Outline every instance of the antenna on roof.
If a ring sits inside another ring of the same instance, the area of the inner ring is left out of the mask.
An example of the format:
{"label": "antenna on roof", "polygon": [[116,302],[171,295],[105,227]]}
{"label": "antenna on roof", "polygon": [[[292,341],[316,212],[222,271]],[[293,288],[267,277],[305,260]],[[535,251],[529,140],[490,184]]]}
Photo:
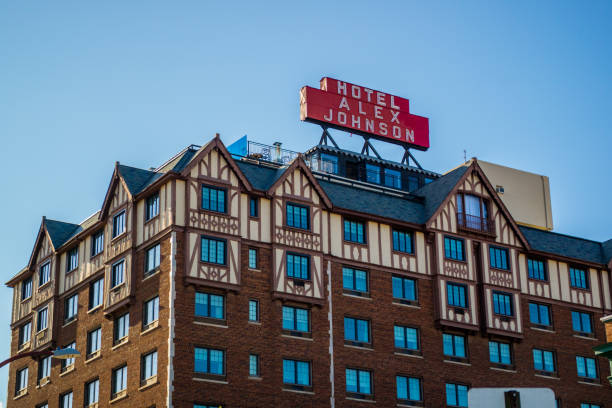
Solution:
{"label": "antenna on roof", "polygon": [[467,156],[466,149],[463,150],[464,156],[464,163],[467,162]]}

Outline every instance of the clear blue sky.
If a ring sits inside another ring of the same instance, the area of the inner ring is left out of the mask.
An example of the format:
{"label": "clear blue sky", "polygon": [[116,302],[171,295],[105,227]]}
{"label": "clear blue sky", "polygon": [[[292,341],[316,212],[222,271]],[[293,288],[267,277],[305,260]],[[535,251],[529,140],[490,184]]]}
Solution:
{"label": "clear blue sky", "polygon": [[[1,190],[0,211],[4,216],[0,245],[1,277],[3,283],[20,270],[28,260],[42,216],[78,223],[100,207],[116,161],[145,168],[156,166],[188,144],[203,144],[219,131],[226,144],[247,133],[252,140],[270,143],[280,139],[288,149],[303,151],[318,142],[320,128],[299,121],[298,91],[302,85],[316,86],[321,76],[332,76],[411,99],[411,111],[430,118],[431,150],[415,154],[425,168],[442,172],[461,163],[464,148],[470,156],[550,176],[555,230],[597,240],[612,239],[610,166],[612,115],[612,3],[601,1],[433,2],[400,1],[376,2],[280,2],[276,3],[191,1],[174,2],[138,1],[81,2],[5,1],[0,4],[0,86]],[[1,288],[0,357],[9,355],[11,290]],[[357,138],[336,132],[336,140],[344,146],[358,147]],[[397,148],[376,144],[386,157],[399,160],[402,153]],[[6,368],[0,371],[0,399],[6,399]]]}

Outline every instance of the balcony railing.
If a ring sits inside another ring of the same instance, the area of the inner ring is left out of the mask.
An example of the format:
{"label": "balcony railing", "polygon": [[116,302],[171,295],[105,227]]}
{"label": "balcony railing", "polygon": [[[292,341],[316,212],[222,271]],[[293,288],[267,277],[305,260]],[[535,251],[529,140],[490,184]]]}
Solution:
{"label": "balcony railing", "polygon": [[281,150],[280,145],[271,146],[249,141],[247,148],[247,157],[254,159],[285,165],[289,163],[298,156],[298,152],[282,149]]}
{"label": "balcony railing", "polygon": [[457,212],[457,221],[459,228],[470,231],[484,233],[490,235],[495,235],[495,225],[493,221],[487,218],[485,218],[460,212]]}

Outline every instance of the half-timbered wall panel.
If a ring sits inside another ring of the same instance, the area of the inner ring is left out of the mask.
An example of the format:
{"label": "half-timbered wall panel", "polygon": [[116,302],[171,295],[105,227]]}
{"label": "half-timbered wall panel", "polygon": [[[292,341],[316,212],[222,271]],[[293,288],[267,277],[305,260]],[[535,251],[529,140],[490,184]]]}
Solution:
{"label": "half-timbered wall panel", "polygon": [[229,285],[239,285],[241,281],[240,276],[240,239],[226,239],[226,261],[224,265],[201,262],[201,234],[191,231],[188,235],[188,267],[187,269],[188,277],[205,280],[212,284]]}
{"label": "half-timbered wall panel", "polygon": [[158,191],[159,197],[159,215],[145,222],[146,214],[146,204],[147,198],[144,198],[138,201],[137,206],[137,246],[149,240],[163,230],[167,228],[174,223],[174,215],[172,209],[172,200],[174,193],[172,183],[163,184]]}
{"label": "half-timbered wall panel", "polygon": [[297,281],[287,277],[286,250],[279,248],[275,248],[274,253],[274,268],[273,283],[274,291],[280,294],[287,294],[320,299],[323,298],[323,274],[322,257],[318,255],[314,255],[310,256],[310,280],[306,281]]}
{"label": "half-timbered wall panel", "polygon": [[601,273],[603,293],[604,305],[605,309],[609,310],[612,309],[612,306],[610,290],[610,279],[608,271],[602,269]]}
{"label": "half-timbered wall panel", "polygon": [[175,183],[176,189],[175,193],[176,213],[176,224],[180,226],[185,226],[185,216],[186,204],[185,200],[186,188],[186,182],[182,180],[176,180],[176,185]]}

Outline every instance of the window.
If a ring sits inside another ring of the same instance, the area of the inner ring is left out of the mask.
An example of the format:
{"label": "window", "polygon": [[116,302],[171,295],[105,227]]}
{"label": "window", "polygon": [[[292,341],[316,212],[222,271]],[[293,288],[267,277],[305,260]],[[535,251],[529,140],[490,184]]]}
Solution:
{"label": "window", "polygon": [[380,167],[369,163],[366,163],[366,181],[370,183],[380,184],[380,179],[381,179],[380,175],[381,171]]}
{"label": "window", "polygon": [[155,272],[155,271],[160,265],[160,244],[157,244],[150,248],[146,251],[145,266],[145,276],[147,276]]}
{"label": "window", "polygon": [[584,357],[580,356],[576,356],[577,375],[580,377],[590,379],[594,379],[598,378],[596,360],[593,358]]}
{"label": "window", "polygon": [[69,322],[73,320],[77,317],[78,303],[78,294],[74,294],[66,299],[65,302],[64,321]]}
{"label": "window", "polygon": [[352,342],[361,343],[370,343],[370,326],[369,321],[366,320],[346,317],[344,319],[344,326],[345,340]]}
{"label": "window", "polygon": [[146,208],[145,221],[146,221],[150,220],[158,215],[159,215],[159,193],[155,193],[147,198],[146,201]]}
{"label": "window", "polygon": [[225,250],[226,242],[225,240],[210,238],[202,236],[201,239],[201,261],[206,262],[222,265],[225,265]]}
{"label": "window", "polygon": [[206,293],[196,292],[195,299],[195,312],[196,316],[205,317],[216,319],[224,319],[224,296]]}
{"label": "window", "polygon": [[538,349],[533,349],[533,353],[534,369],[538,372],[542,374],[550,375],[555,372],[555,364],[554,353],[551,351],[542,350]]}
{"label": "window", "polygon": [[447,282],[447,291],[448,305],[450,306],[463,308],[467,308],[466,295],[466,285]]}
{"label": "window", "polygon": [[51,368],[51,355],[46,357],[39,360],[38,369],[38,381],[40,382],[41,380],[46,378],[50,376]]}
{"label": "window", "polygon": [[249,216],[252,217],[258,217],[259,215],[259,199],[255,197],[250,197],[249,200]]}
{"label": "window", "polygon": [[358,221],[344,220],[344,240],[347,241],[359,243],[364,244],[365,242],[365,230],[364,223]]}
{"label": "window", "polygon": [[586,270],[570,267],[570,278],[571,286],[576,288],[585,289],[589,289],[589,285],[587,279]]}
{"label": "window", "polygon": [[493,299],[494,313],[499,315],[506,316],[513,316],[513,308],[512,295],[508,293],[495,291],[493,293]]}
{"label": "window", "polygon": [[44,404],[40,404],[35,407],[37,408],[49,408],[48,403],[42,403]]}
{"label": "window", "polygon": [[127,389],[127,365],[117,368],[112,371],[112,379],[111,377],[112,382],[111,386],[112,394],[112,398],[116,398],[119,393]]}
{"label": "window", "polygon": [[[66,371],[74,365],[75,361],[75,357],[60,360],[61,362],[61,372],[65,372]],[[76,348],[76,343],[74,340],[73,342],[65,346],[64,348]]]}
{"label": "window", "polygon": [[597,404],[587,403],[581,403],[580,406],[580,408],[601,408],[601,406]]}
{"label": "window", "polygon": [[338,157],[330,154],[322,153],[321,156],[321,170],[325,172],[334,174],[338,174]]}
{"label": "window", "polygon": [[413,253],[412,238],[412,233],[408,232],[404,232],[396,230],[393,230],[392,233],[393,246],[393,250],[406,253]]}
{"label": "window", "polygon": [[248,264],[250,269],[257,269],[257,264],[258,266],[257,259],[257,253],[258,253],[257,249],[251,248],[249,248],[248,259]]}
{"label": "window", "polygon": [[39,310],[37,314],[37,332],[39,332],[46,329],[48,324],[48,307],[44,307],[44,308]]}
{"label": "window", "polygon": [[218,403],[214,403],[212,404],[204,404],[206,405],[198,404],[194,404],[193,408],[223,408],[223,405]]}
{"label": "window", "polygon": [[458,222],[459,226],[467,229],[486,232],[489,232],[491,229],[488,222],[488,213],[486,200],[474,195],[466,194],[457,194],[457,208]]}
{"label": "window", "polygon": [[202,209],[223,213],[227,212],[226,211],[226,193],[225,189],[210,187],[212,186],[202,186]]}
{"label": "window", "polygon": [[294,332],[310,332],[309,319],[309,312],[307,309],[303,309],[289,306],[282,306],[282,329]]}
{"label": "window", "polygon": [[91,248],[91,257],[93,257],[97,255],[103,251],[104,247],[104,232],[105,231],[101,230],[92,235]]}
{"label": "window", "polygon": [[70,392],[62,394],[60,397],[60,408],[73,408],[73,393],[71,390]]}
{"label": "window", "polygon": [[447,406],[456,407],[468,407],[468,400],[467,395],[468,391],[468,387],[465,385],[449,383],[446,383],[446,402]]}
{"label": "window", "polygon": [[252,322],[258,322],[259,320],[259,302],[256,300],[251,300],[253,299],[249,300],[249,321]]}
{"label": "window", "polygon": [[418,189],[419,187],[419,180],[417,176],[413,175],[408,175],[407,179],[408,183],[408,191],[413,191]]}
{"label": "window", "polygon": [[287,253],[287,276],[290,278],[304,280],[310,280],[309,256],[301,255],[293,253]]}
{"label": "window", "polygon": [[113,288],[123,283],[124,281],[124,272],[125,262],[126,261],[122,260],[112,265],[111,278],[111,287]]}
{"label": "window", "polygon": [[85,384],[85,395],[84,399],[86,407],[98,403],[99,399],[99,379],[95,379]]}
{"label": "window", "polygon": [[343,288],[350,291],[355,292],[367,293],[368,291],[367,272],[362,270],[345,267],[343,269]]}
{"label": "window", "polygon": [[349,393],[353,393],[365,395],[372,395],[371,384],[371,375],[370,371],[358,369],[346,368],[346,391]]}
{"label": "window", "polygon": [[419,338],[418,329],[409,327],[394,325],[394,342],[395,348],[411,351],[419,351]]}
{"label": "window", "polygon": [[22,283],[21,291],[22,296],[22,300],[26,300],[32,296],[32,279],[30,278],[26,278]]}
{"label": "window", "polygon": [[125,313],[125,314],[119,317],[114,320],[114,343],[116,344],[121,340],[127,338],[129,331],[129,313]]}
{"label": "window", "polygon": [[28,367],[24,367],[16,372],[16,385],[15,394],[17,395],[27,389],[28,383]]}
{"label": "window", "polygon": [[90,310],[102,304],[103,300],[103,294],[104,278],[101,278],[90,284],[89,291],[89,310]]}
{"label": "window", "polygon": [[448,237],[444,237],[444,241],[445,257],[451,259],[462,261],[466,260],[465,259],[464,252],[464,241],[461,239]]}
{"label": "window", "polygon": [[249,357],[249,376],[254,377],[259,377],[259,356],[255,354],[250,354]]}
{"label": "window", "polygon": [[126,224],[126,214],[125,209],[117,214],[113,217],[113,224],[112,237],[114,238],[119,236],[125,232]]}
{"label": "window", "polygon": [[401,189],[401,175],[400,171],[386,168],[385,167],[384,172],[385,185],[392,188]]}
{"label": "window", "polygon": [[75,247],[68,251],[67,258],[66,271],[69,272],[77,268],[79,264],[79,258],[78,247]]}
{"label": "window", "polygon": [[50,266],[51,266],[50,262],[47,262],[41,266],[39,272],[39,287],[41,287],[50,281],[51,275]]}
{"label": "window", "polygon": [[547,305],[540,304],[529,302],[529,308],[530,322],[536,325],[550,327],[552,326],[551,320],[551,316],[550,307]]}
{"label": "window", "polygon": [[195,347],[195,372],[216,375],[224,375],[224,351],[213,349]]}
{"label": "window", "polygon": [[583,335],[591,336],[593,335],[592,322],[592,318],[590,314],[585,312],[571,311],[572,323],[572,327],[574,331],[579,333]]}
{"label": "window", "polygon": [[504,248],[495,247],[490,245],[489,250],[490,260],[490,264],[491,268],[507,270],[509,269],[508,258],[508,250]]}
{"label": "window", "polygon": [[98,328],[87,333],[87,354],[86,358],[88,359],[97,355],[100,350],[101,346],[101,328]]}
{"label": "window", "polygon": [[311,386],[310,362],[286,359],[283,359],[283,383],[288,384],[300,386]]}
{"label": "window", "polygon": [[144,303],[143,324],[146,329],[150,325],[158,321],[159,315],[158,317],[159,309],[159,297],[157,296]]}
{"label": "window", "polygon": [[527,263],[528,267],[528,277],[531,279],[546,281],[548,280],[544,262],[539,260],[528,259]]}
{"label": "window", "polygon": [[466,358],[465,337],[461,335],[448,334],[444,333],[443,336],[443,351],[445,356],[455,357],[460,358]]}
{"label": "window", "polygon": [[405,303],[416,303],[417,299],[416,288],[416,281],[413,279],[394,276],[392,278],[392,288],[393,298],[402,300],[407,302]]}
{"label": "window", "polygon": [[489,341],[489,350],[490,362],[498,364],[511,365],[512,363],[510,344],[494,341]]}
{"label": "window", "polygon": [[290,203],[287,203],[286,208],[287,226],[297,228],[308,230],[309,228],[309,208],[305,206],[302,206]]}
{"label": "window", "polygon": [[19,348],[21,348],[24,344],[29,342],[31,338],[31,329],[32,325],[31,322],[28,322],[24,324],[19,328]]}
{"label": "window", "polygon": [[421,379],[412,377],[400,376],[396,376],[396,381],[397,399],[402,400],[408,402],[418,402],[422,401],[421,392]]}
{"label": "window", "polygon": [[157,351],[153,351],[141,357],[141,382],[145,382],[145,381],[157,376]]}

